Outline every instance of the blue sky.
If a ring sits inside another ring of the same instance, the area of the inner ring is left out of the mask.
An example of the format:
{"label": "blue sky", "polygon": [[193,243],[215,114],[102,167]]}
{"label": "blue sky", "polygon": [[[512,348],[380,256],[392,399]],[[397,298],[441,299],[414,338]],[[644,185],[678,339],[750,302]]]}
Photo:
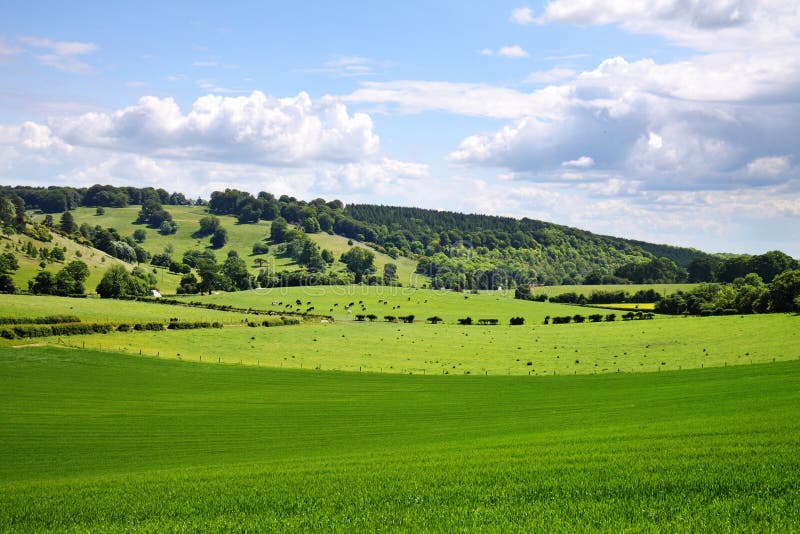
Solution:
{"label": "blue sky", "polygon": [[800,7],[797,1],[755,0],[632,2],[555,0],[547,2],[492,2],[490,6],[445,2],[236,3],[227,7],[211,3],[33,2],[4,6],[0,29],[0,184],[87,185],[98,183],[153,185],[197,196],[225,187],[293,195],[532,217],[615,235],[721,251],[758,253],[778,247],[799,258],[800,182],[797,135],[800,131]]}

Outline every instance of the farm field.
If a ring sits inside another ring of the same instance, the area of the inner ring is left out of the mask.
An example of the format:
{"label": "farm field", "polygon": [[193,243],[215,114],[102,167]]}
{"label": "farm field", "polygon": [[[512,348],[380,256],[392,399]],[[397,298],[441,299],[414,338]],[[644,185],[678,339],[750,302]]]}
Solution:
{"label": "farm field", "polygon": [[[545,316],[584,314],[607,310],[497,298],[491,294],[471,295],[465,300],[460,293],[405,289],[414,305],[445,318],[444,324],[426,324],[423,318],[412,324],[383,322],[358,322],[339,311],[353,294],[343,299],[336,286],[315,288],[325,293],[312,302],[339,302],[334,323],[323,323],[318,317],[287,328],[246,327],[247,322],[259,324],[264,317],[198,308],[149,303],[49,297],[9,296],[0,307],[1,316],[33,317],[52,314],[73,314],[88,322],[140,322],[154,320],[165,322],[174,316],[184,321],[222,322],[226,328],[184,331],[130,332],[0,341],[6,347],[34,342],[195,361],[287,368],[416,374],[545,375],[654,372],[800,359],[800,316],[783,314],[690,318],[658,316],[654,320],[542,325]],[[272,301],[267,291],[212,295],[211,302],[264,310]],[[501,324],[494,326],[454,324],[460,315],[501,318]],[[409,311],[390,309],[409,298],[384,296],[388,312],[400,315]],[[377,303],[378,288],[347,286],[354,290],[364,290]],[[507,319],[515,315],[526,316],[526,325],[510,326]],[[301,295],[302,287],[288,292],[290,297]]]}
{"label": "farm field", "polygon": [[[305,311],[313,306],[312,313],[330,315],[339,320],[354,319],[356,314],[376,314],[381,321],[387,315],[414,315],[416,321],[423,321],[432,316],[439,316],[446,322],[456,323],[459,318],[470,316],[476,321],[481,318],[496,318],[507,324],[510,317],[515,316],[525,317],[527,323],[541,323],[546,316],[584,314],[593,313],[598,310],[568,305],[532,302],[514,299],[514,291],[486,291],[476,294],[446,290],[415,289],[406,287],[343,285],[339,286],[314,286],[274,288],[199,296],[195,295],[182,297],[188,301],[221,304],[228,304],[241,308]],[[350,313],[344,308],[352,303]]]}
{"label": "farm field", "polygon": [[22,349],[0,348],[0,530],[11,532],[52,531],[282,531],[471,530],[514,531],[790,531],[800,523],[800,361],[676,372],[524,379],[520,377],[436,377],[280,370],[197,364],[55,348],[31,347]]}
{"label": "farm field", "polygon": [[531,291],[533,295],[543,294],[549,297],[560,295],[566,293],[574,293],[588,297],[594,292],[611,292],[622,291],[632,294],[642,290],[648,290],[653,289],[662,296],[671,295],[680,291],[689,291],[699,284],[685,283],[679,284],[634,284],[612,285],[574,285],[540,286],[534,287]]}
{"label": "farm field", "polygon": [[167,322],[172,318],[178,318],[182,321],[220,322],[224,324],[240,324],[245,320],[254,316],[237,313],[155,303],[93,298],[75,298],[47,296],[3,295],[0,307],[0,317],[40,317],[50,315],[75,315],[85,322],[107,323],[136,322]]}
{"label": "farm field", "polygon": [[648,321],[522,326],[474,326],[415,324],[338,322],[334,324],[309,323],[283,328],[227,328],[220,330],[115,333],[62,339],[63,343],[99,349],[197,361],[291,368],[415,374],[546,375],[647,372],[738,365],[800,359],[800,332],[797,315],[755,315],[699,318],[664,318]]}

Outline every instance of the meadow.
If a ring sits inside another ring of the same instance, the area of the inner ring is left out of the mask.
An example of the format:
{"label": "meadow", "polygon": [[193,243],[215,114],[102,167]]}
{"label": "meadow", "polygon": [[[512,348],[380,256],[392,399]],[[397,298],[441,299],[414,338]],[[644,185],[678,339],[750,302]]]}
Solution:
{"label": "meadow", "polygon": [[[247,263],[251,272],[256,273],[263,267],[271,271],[294,270],[299,268],[290,257],[279,253],[277,247],[270,247],[269,253],[256,255],[251,253],[254,242],[265,242],[269,235],[271,224],[268,220],[250,224],[239,224],[234,216],[223,215],[217,216],[228,233],[228,241],[224,247],[217,249],[210,247],[210,237],[197,238],[192,235],[199,227],[199,219],[209,215],[207,207],[199,206],[165,206],[179,226],[176,234],[164,236],[155,229],[148,228],[144,225],[134,224],[140,207],[131,206],[124,208],[106,208],[103,215],[96,215],[94,208],[78,208],[72,212],[77,225],[84,223],[114,228],[123,236],[131,236],[136,229],[146,229],[146,239],[141,245],[152,254],[170,251],[173,258],[179,260],[188,249],[211,250],[219,262],[223,262],[229,250],[236,250]],[[381,274],[385,264],[391,262],[397,265],[398,278],[401,283],[420,285],[428,282],[427,278],[414,274],[416,262],[405,257],[393,258],[374,250],[376,271]],[[321,232],[307,236],[321,247],[332,251],[337,261],[333,265],[334,270],[344,269],[345,265],[337,260],[350,247],[346,238]],[[173,279],[167,273],[158,276],[164,293],[173,293],[179,282],[179,277]],[[366,247],[357,241],[354,246]]]}
{"label": "meadow", "polygon": [[[77,315],[86,322],[139,322],[154,320],[166,322],[175,316],[183,321],[222,322],[224,329],[152,332],[124,332],[55,338],[35,338],[35,342],[173,359],[268,367],[384,373],[471,375],[520,375],[531,376],[647,372],[728,366],[800,359],[800,316],[783,314],[705,317],[656,316],[653,320],[622,321],[614,310],[516,300],[498,292],[465,295],[449,291],[420,290],[361,286],[319,286],[218,294],[185,299],[246,309],[302,312],[312,304],[313,313],[333,314],[333,323],[315,316],[298,325],[283,328],[248,327],[248,323],[259,325],[263,316],[153,303],[48,297],[10,296],[4,299],[2,316],[33,317],[57,313]],[[615,322],[543,325],[545,317],[616,313]],[[501,324],[460,326],[458,317],[498,318]],[[384,321],[384,314],[404,315],[410,313],[417,315],[414,324]],[[372,311],[379,317],[375,322],[354,320],[356,315]],[[510,326],[508,320],[516,315],[527,319],[523,326]],[[431,325],[424,320],[435,314],[445,322]],[[0,345],[21,345],[25,340],[0,340]],[[352,301],[352,314],[343,310]],[[360,311],[359,300],[368,311]]]}
{"label": "meadow", "polygon": [[800,521],[800,361],[676,372],[535,378],[413,376],[261,369],[171,361],[47,347],[0,348],[0,530],[11,532],[52,531],[375,531],[379,530],[452,531],[792,531]]}

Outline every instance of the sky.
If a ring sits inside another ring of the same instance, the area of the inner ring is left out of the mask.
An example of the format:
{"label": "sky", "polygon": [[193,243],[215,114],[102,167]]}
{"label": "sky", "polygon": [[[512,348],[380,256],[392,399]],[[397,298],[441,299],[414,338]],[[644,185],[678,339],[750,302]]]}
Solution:
{"label": "sky", "polygon": [[698,248],[711,252],[758,253],[776,249],[800,256],[800,0],[578,0],[466,2],[445,1],[281,2],[29,2],[4,2],[0,19],[0,184],[89,186],[94,183],[160,187],[196,198],[227,187],[306,199],[322,198],[534,218],[617,236]]}

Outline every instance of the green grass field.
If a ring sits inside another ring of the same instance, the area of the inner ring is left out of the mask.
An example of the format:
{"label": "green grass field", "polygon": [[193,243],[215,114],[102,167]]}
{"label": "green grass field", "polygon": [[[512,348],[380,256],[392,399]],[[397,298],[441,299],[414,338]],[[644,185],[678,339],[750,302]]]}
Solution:
{"label": "green grass field", "polygon": [[[658,316],[655,320],[552,325],[542,325],[544,316],[590,314],[597,309],[516,300],[486,293],[465,299],[458,293],[406,289],[392,296],[380,292],[389,288],[354,286],[304,288],[321,292],[320,297],[310,297],[297,287],[282,297],[259,291],[213,295],[203,300],[245,308],[268,309],[276,297],[285,302],[302,295],[315,304],[342,302],[334,308],[337,320],[326,325],[318,319],[286,328],[249,328],[242,324],[255,316],[194,308],[135,302],[47,297],[9,296],[4,299],[0,315],[32,317],[53,314],[75,314],[87,322],[141,322],[176,317],[186,321],[223,322],[226,329],[156,332],[114,332],[109,334],[36,339],[32,342],[187,360],[274,367],[412,374],[546,375],[655,372],[800,359],[800,316],[780,314],[691,318]],[[380,319],[373,323],[352,321],[352,316],[340,311],[350,301],[359,302],[351,293],[343,297],[338,291],[356,290],[367,301],[387,300],[386,312],[400,315],[418,308],[445,318],[446,324],[425,324],[424,318],[413,324],[388,323]],[[462,315],[501,318],[498,326],[462,326],[453,323]],[[523,326],[508,326],[508,318],[520,314],[528,319]],[[0,345],[21,345],[27,340],[0,340]],[[314,312],[327,313],[327,307]]]}
{"label": "green grass field", "polygon": [[75,350],[38,347],[0,351],[0,532],[64,531],[397,531],[738,531],[785,532],[795,530],[800,521],[800,365],[795,362],[648,374],[534,378],[510,377],[434,377],[260,369],[159,360]]}
{"label": "green grass field", "polygon": [[[78,225],[85,223],[114,228],[123,236],[131,236],[136,229],[146,229],[147,236],[142,246],[152,254],[164,252],[167,247],[171,247],[173,259],[180,260],[185,252],[191,249],[212,250],[220,263],[224,260],[229,250],[236,250],[247,263],[251,271],[255,273],[262,267],[275,271],[297,269],[296,264],[289,258],[276,252],[276,247],[271,247],[268,254],[252,256],[252,244],[264,240],[269,234],[271,223],[266,221],[250,224],[238,224],[234,216],[218,216],[222,225],[228,232],[228,243],[220,249],[211,249],[209,237],[196,238],[191,235],[199,228],[199,218],[209,215],[206,206],[165,206],[179,226],[175,235],[163,236],[157,230],[134,224],[140,206],[130,206],[125,208],[105,208],[105,215],[97,216],[94,208],[78,208],[72,212]],[[393,259],[387,255],[373,251],[376,255],[375,263],[378,273],[382,273],[383,265],[389,262],[397,263],[399,281],[405,285],[421,285],[429,282],[428,278],[415,275],[416,262],[407,258]],[[347,238],[324,233],[308,234],[320,247],[330,249],[337,259],[333,266],[334,271],[346,268],[337,260],[341,254],[350,248]],[[164,280],[164,293],[173,293],[179,282],[179,276]],[[365,246],[356,241],[355,246]],[[264,263],[255,263],[258,259]]]}
{"label": "green grass field", "polygon": [[681,283],[683,284],[637,284],[615,285],[572,285],[550,286],[538,286],[532,289],[532,295],[543,294],[549,297],[573,292],[588,297],[594,292],[607,292],[624,291],[631,294],[641,290],[648,290],[653,289],[663,296],[670,295],[682,291],[689,291],[699,284]]}
{"label": "green grass field", "polygon": [[[338,320],[354,319],[356,314],[376,314],[381,321],[387,315],[414,315],[416,321],[423,321],[432,316],[439,316],[446,322],[456,323],[458,319],[469,316],[476,320],[482,318],[496,318],[506,325],[512,316],[523,316],[528,323],[541,323],[545,316],[588,314],[595,313],[599,310],[574,306],[518,300],[513,298],[514,291],[487,291],[476,294],[402,287],[347,285],[343,286],[312,286],[264,289],[231,293],[219,293],[202,296],[186,296],[186,300],[220,304],[229,304],[242,308],[265,309],[293,309],[301,312],[313,306],[313,313],[332,315]],[[350,314],[344,308],[352,303]]]}

